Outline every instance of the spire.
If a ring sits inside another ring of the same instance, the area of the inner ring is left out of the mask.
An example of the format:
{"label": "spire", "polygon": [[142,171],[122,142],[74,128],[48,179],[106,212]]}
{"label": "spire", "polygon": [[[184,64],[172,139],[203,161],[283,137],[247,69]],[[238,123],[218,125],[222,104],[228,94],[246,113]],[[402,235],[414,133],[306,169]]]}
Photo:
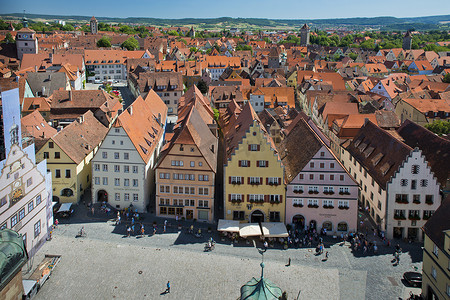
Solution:
{"label": "spire", "polygon": [[22,18],[23,27],[28,28],[28,21],[25,15],[25,9],[23,12],[23,20]]}
{"label": "spire", "polygon": [[265,265],[263,261],[260,265],[261,267],[261,280],[265,279],[264,278],[264,269]]}

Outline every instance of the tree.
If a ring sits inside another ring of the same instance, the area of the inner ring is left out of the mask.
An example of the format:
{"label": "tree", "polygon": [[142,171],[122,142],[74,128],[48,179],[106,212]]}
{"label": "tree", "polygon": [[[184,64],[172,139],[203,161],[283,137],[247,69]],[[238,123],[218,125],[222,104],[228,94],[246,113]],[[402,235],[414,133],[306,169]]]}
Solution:
{"label": "tree", "polygon": [[172,30],[167,33],[167,34],[171,36],[179,36],[178,32],[174,30]]}
{"label": "tree", "polygon": [[107,37],[103,37],[97,41],[97,47],[104,47],[108,48],[111,47],[111,43],[109,38]]}
{"label": "tree", "polygon": [[202,94],[206,94],[208,90],[208,86],[205,81],[201,80],[197,83],[197,87],[201,92]]}
{"label": "tree", "polygon": [[353,60],[357,60],[355,59],[359,56],[355,53],[350,53],[348,56]]}
{"label": "tree", "polygon": [[62,25],[61,30],[66,31],[74,31],[74,27],[70,24],[67,24],[63,26]]}
{"label": "tree", "polygon": [[444,76],[443,81],[445,83],[450,83],[450,73],[448,73]]}
{"label": "tree", "polygon": [[425,128],[440,136],[442,135],[446,135],[450,133],[450,121],[441,120],[437,120],[432,123],[428,124],[425,125]]}
{"label": "tree", "polygon": [[123,48],[125,48],[130,51],[131,51],[135,50],[139,48],[139,43],[134,37],[130,37],[121,44],[122,49]]}
{"label": "tree", "polygon": [[7,44],[9,43],[13,44],[11,43],[15,43],[15,40],[12,36],[10,32],[8,32],[5,37],[5,39],[0,42],[3,43],[7,43]]}

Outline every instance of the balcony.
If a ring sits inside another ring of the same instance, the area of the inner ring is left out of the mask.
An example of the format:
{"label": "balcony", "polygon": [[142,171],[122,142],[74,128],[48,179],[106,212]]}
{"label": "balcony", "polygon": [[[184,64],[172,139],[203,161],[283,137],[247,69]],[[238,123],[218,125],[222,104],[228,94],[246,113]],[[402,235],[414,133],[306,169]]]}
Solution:
{"label": "balcony", "polygon": [[308,204],[308,208],[317,208],[320,206],[317,204]]}
{"label": "balcony", "polygon": [[403,215],[394,215],[394,219],[397,220],[406,220],[406,217]]}
{"label": "balcony", "polygon": [[335,207],[332,205],[324,205],[323,208],[328,209],[332,209]]}
{"label": "balcony", "polygon": [[301,194],[305,191],[301,190],[293,190],[293,193],[300,194]]}
{"label": "balcony", "polygon": [[338,206],[339,209],[344,210],[348,210],[349,208],[349,206]]}
{"label": "balcony", "polygon": [[296,207],[303,207],[303,204],[294,203],[293,206]]}
{"label": "balcony", "polygon": [[232,204],[237,204],[238,205],[243,201],[240,199],[233,199],[231,200]]}
{"label": "balcony", "polygon": [[350,192],[342,191],[341,192],[340,190],[339,195],[350,195]]}

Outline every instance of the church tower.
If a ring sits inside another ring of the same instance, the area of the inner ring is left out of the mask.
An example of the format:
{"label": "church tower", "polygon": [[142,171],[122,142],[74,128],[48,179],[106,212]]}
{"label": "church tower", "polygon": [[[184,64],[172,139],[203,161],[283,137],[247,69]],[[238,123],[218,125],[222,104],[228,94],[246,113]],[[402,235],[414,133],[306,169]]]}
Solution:
{"label": "church tower", "polygon": [[24,15],[23,20],[23,28],[18,31],[16,36],[16,40],[17,56],[19,60],[21,60],[23,56],[23,54],[27,53],[36,54],[38,53],[38,42],[36,36],[35,37],[36,32],[29,28],[28,27],[28,21],[26,17]]}
{"label": "church tower", "polygon": [[305,23],[303,27],[300,30],[301,46],[308,46],[310,43],[310,27]]}
{"label": "church tower", "polygon": [[411,32],[410,33],[409,29],[403,38],[403,42],[402,46],[403,50],[411,50],[412,43],[412,39]]}
{"label": "church tower", "polygon": [[90,29],[92,34],[97,34],[98,32],[98,23],[95,17],[93,16],[90,20]]}

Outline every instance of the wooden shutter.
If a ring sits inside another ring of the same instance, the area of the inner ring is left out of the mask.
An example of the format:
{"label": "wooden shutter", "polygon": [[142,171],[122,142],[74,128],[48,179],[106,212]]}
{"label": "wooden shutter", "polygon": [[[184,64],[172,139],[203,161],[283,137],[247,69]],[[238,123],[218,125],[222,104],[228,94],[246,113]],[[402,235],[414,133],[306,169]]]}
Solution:
{"label": "wooden shutter", "polygon": [[247,162],[247,166],[250,167],[250,165],[251,161],[249,159]]}
{"label": "wooden shutter", "polygon": [[257,151],[260,151],[260,145],[258,143],[257,147]]}
{"label": "wooden shutter", "polygon": [[281,185],[281,178],[278,178],[278,185]]}
{"label": "wooden shutter", "polygon": [[283,197],[281,194],[279,198],[280,199],[280,203],[282,203]]}
{"label": "wooden shutter", "polygon": [[249,144],[248,147],[248,151],[251,151],[251,144]]}
{"label": "wooden shutter", "polygon": [[250,184],[250,177],[248,177],[248,183],[246,184]]}
{"label": "wooden shutter", "polygon": [[231,184],[232,180],[230,175],[229,178],[229,184]]}
{"label": "wooden shutter", "polygon": [[241,184],[244,184],[244,177],[241,177]]}
{"label": "wooden shutter", "polygon": [[257,167],[261,166],[260,165],[260,161],[258,159],[257,161]]}
{"label": "wooden shutter", "polygon": [[259,183],[262,184],[263,184],[263,177],[260,177]]}
{"label": "wooden shutter", "polygon": [[244,201],[245,197],[244,196],[246,195],[242,194],[241,195],[241,200]]}
{"label": "wooden shutter", "polygon": [[269,202],[269,195],[264,195],[264,202]]}
{"label": "wooden shutter", "polygon": [[228,197],[228,201],[231,202],[231,194],[229,194]]}
{"label": "wooden shutter", "polygon": [[242,166],[242,162],[243,161],[239,160],[238,165],[240,168]]}
{"label": "wooden shutter", "polygon": [[247,202],[249,202],[250,196],[251,195],[247,194]]}
{"label": "wooden shutter", "polygon": [[266,185],[269,185],[269,179],[270,178],[266,177]]}
{"label": "wooden shutter", "polygon": [[270,162],[266,161],[266,167],[269,167],[269,163]]}

